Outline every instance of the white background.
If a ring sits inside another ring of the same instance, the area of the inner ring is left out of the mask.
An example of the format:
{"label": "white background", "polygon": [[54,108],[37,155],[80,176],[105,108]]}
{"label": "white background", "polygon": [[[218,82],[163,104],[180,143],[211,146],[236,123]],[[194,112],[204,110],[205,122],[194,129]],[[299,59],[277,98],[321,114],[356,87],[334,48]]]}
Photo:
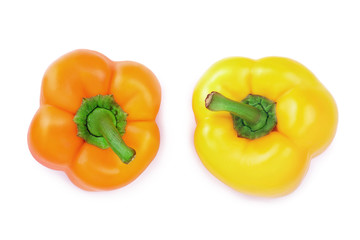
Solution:
{"label": "white background", "polygon": [[[233,239],[359,239],[360,211],[360,129],[359,125],[360,37],[360,10],[355,1],[174,1],[14,1],[0,2],[0,39],[1,125],[0,146],[1,150],[0,181],[1,186],[0,207],[0,239]],[[231,189],[212,176],[199,161],[193,146],[195,123],[191,106],[192,92],[197,81],[208,67],[216,61],[229,56],[243,56],[257,59],[266,56],[282,56],[292,58],[308,66],[335,97],[339,110],[338,134],[326,152],[312,161],[310,168],[301,185],[295,192],[282,198],[268,199],[246,196]],[[28,150],[26,137],[29,124],[39,105],[39,97],[42,75],[49,64],[63,54],[78,48],[85,48],[99,51],[113,60],[133,60],[143,63],[157,75],[162,87],[162,102],[157,121],[161,130],[161,143],[158,155],[142,175],[126,187],[111,192],[86,192],[75,187],[63,173],[47,169],[34,160]]]}

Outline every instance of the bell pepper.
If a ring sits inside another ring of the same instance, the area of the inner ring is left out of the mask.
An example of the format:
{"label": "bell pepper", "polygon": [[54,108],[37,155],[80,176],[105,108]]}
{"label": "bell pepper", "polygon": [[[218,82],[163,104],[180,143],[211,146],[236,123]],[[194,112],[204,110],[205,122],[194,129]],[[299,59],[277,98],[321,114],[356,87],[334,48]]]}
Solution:
{"label": "bell pepper", "polygon": [[269,57],[258,60],[237,57],[222,60],[213,65],[203,76],[198,83],[193,94],[193,109],[197,125],[194,135],[194,142],[196,150],[202,162],[209,171],[220,180],[231,187],[241,192],[252,195],[273,197],[285,195],[295,190],[306,173],[311,159],[323,152],[330,144],[335,135],[338,116],[336,104],[332,96],[310,71],[302,65],[290,59],[278,57]]}
{"label": "bell pepper", "polygon": [[40,106],[31,123],[28,134],[28,144],[30,151],[35,159],[42,164],[52,169],[64,171],[72,182],[79,187],[86,190],[109,190],[119,188],[133,181],[146,169],[157,153],[159,146],[159,130],[155,121],[160,106],[161,94],[159,82],[153,73],[143,65],[131,61],[113,62],[102,54],[88,50],[76,50],[59,58],[48,68],[43,78],[41,90]]}

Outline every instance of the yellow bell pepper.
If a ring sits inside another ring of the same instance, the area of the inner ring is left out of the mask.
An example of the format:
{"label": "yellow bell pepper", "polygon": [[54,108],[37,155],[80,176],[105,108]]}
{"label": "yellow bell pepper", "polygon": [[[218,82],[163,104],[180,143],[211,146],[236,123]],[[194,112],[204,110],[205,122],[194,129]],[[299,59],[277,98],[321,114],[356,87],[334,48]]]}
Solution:
{"label": "yellow bell pepper", "polygon": [[209,171],[224,183],[237,190],[251,195],[275,197],[285,195],[295,190],[306,173],[311,159],[323,152],[331,142],[335,135],[338,116],[336,104],[332,96],[310,71],[302,65],[290,59],[278,57],[269,57],[258,60],[237,57],[222,60],[213,65],[198,82],[193,95],[193,109],[197,125],[194,136],[195,148],[202,162]]}

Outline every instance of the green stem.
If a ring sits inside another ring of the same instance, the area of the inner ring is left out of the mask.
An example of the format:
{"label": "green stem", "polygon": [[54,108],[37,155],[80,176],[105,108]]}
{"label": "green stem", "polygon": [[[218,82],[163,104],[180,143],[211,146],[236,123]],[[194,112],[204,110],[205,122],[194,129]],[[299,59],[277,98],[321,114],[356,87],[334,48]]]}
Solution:
{"label": "green stem", "polygon": [[214,111],[225,111],[229,112],[233,120],[234,129],[239,137],[250,139],[256,139],[266,135],[270,133],[275,127],[277,123],[276,112],[276,103],[262,96],[250,94],[240,102],[234,101],[225,97],[219,93],[215,92],[211,92],[205,100],[205,105],[209,110]]}
{"label": "green stem", "polygon": [[93,112],[88,115],[87,121],[87,125],[90,132],[95,136],[104,137],[107,142],[111,148],[119,157],[125,164],[129,163],[135,156],[136,153],[135,150],[127,146],[123,140],[116,126],[116,121],[114,116],[112,112],[106,109],[102,108],[96,108]]}
{"label": "green stem", "polygon": [[230,99],[217,92],[214,91],[207,95],[207,96],[205,100],[205,107],[212,111],[226,111],[231,113],[239,117],[247,122],[252,125],[254,125],[258,123],[260,119],[261,115],[261,111],[258,109],[247,104],[241,102],[237,102]]}

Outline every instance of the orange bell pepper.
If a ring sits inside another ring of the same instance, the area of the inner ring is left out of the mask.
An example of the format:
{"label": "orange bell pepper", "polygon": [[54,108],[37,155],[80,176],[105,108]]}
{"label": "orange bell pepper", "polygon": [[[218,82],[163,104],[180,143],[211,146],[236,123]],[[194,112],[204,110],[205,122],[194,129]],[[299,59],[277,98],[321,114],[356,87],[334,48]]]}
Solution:
{"label": "orange bell pepper", "polygon": [[119,62],[113,62],[100,53],[88,50],[76,50],[65,55],[57,60],[47,69],[42,82],[40,106],[31,123],[28,134],[28,144],[33,157],[42,164],[52,169],[64,171],[75,185],[86,190],[109,190],[118,188],[126,185],[135,179],[145,170],[157,153],[160,139],[159,132],[155,119],[159,109],[161,98],[161,90],[158,80],[151,71],[139,63],[127,61]]}

